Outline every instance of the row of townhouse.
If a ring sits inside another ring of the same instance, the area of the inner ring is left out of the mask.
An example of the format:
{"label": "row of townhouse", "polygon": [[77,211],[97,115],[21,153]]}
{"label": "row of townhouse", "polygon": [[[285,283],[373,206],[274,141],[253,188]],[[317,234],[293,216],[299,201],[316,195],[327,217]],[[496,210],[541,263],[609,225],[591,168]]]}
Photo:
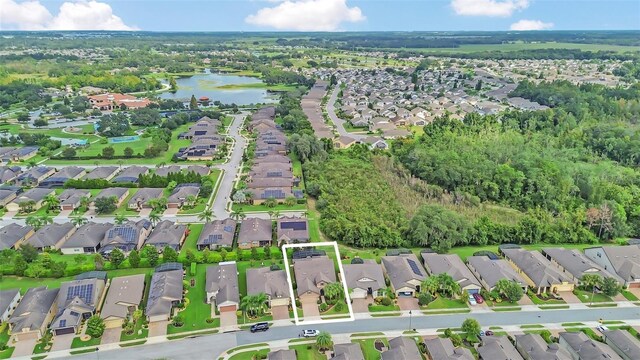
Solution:
{"label": "row of townhouse", "polygon": [[183,139],[192,140],[190,145],[179,149],[176,155],[178,159],[191,161],[200,160],[214,160],[218,155],[220,148],[226,141],[225,137],[219,134],[218,131],[222,124],[220,120],[211,118],[204,116],[197,121],[185,132],[178,135],[178,139]]}

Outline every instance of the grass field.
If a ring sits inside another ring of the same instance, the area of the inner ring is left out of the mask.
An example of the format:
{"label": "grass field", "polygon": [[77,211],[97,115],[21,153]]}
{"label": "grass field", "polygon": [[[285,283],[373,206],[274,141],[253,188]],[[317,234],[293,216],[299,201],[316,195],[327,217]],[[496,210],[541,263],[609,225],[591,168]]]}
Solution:
{"label": "grass field", "polygon": [[514,51],[527,50],[550,49],[576,49],[586,51],[613,51],[621,53],[626,52],[635,52],[640,51],[640,46],[625,46],[601,44],[589,44],[567,43],[548,42],[546,43],[521,43],[499,44],[467,45],[462,45],[457,48],[411,48],[405,49],[415,51],[431,53],[454,54],[471,53],[489,51]]}

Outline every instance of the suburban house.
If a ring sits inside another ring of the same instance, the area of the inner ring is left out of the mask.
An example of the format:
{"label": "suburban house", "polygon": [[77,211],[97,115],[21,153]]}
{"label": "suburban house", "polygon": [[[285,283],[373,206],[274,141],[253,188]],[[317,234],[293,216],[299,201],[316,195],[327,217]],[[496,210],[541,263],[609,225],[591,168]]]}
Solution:
{"label": "suburban house", "polygon": [[21,194],[15,198],[9,203],[5,207],[7,211],[12,212],[16,212],[21,210],[20,205],[32,202],[32,207],[33,211],[40,209],[43,205],[43,201],[47,196],[56,194],[53,189],[41,188],[33,188]]}
{"label": "suburban house", "polygon": [[255,247],[261,247],[271,245],[272,239],[272,221],[268,219],[252,218],[247,218],[241,221],[238,239],[238,248],[243,249],[249,249]]}
{"label": "suburban house", "polygon": [[149,105],[152,102],[146,98],[138,98],[132,95],[117,93],[105,93],[101,94],[88,96],[88,99],[93,109],[97,109],[103,111],[107,111],[124,108],[143,108]]}
{"label": "suburban house", "polygon": [[361,347],[359,343],[346,343],[342,344],[335,344],[333,347],[333,354],[334,356],[330,359],[339,360],[365,360]]}
{"label": "suburban house", "polygon": [[104,321],[106,328],[116,328],[121,327],[126,318],[130,318],[135,310],[137,310],[143,297],[145,288],[145,274],[136,274],[138,275],[122,276],[111,279],[109,288],[100,316]]}
{"label": "suburban house", "polygon": [[19,289],[12,289],[10,290],[6,290],[0,291],[0,323],[5,323],[9,318],[13,311],[17,306],[20,299],[20,293]]}
{"label": "suburban house", "polygon": [[[195,202],[200,192],[200,185],[181,184],[177,186],[172,192],[168,198],[167,204],[167,208],[181,208],[186,205],[191,206],[195,205]],[[189,197],[193,197],[193,201],[190,201]]]}
{"label": "suburban house", "polygon": [[267,294],[268,300],[269,309],[275,306],[288,306],[290,302],[289,284],[287,278],[286,271],[278,269],[273,269],[270,267],[262,267],[260,268],[250,268],[246,270],[247,293],[249,295],[255,295],[261,293]]}
{"label": "suburban house", "polygon": [[215,305],[219,312],[234,312],[238,310],[240,300],[238,280],[238,273],[237,266],[235,261],[222,262],[214,266],[207,267],[206,272],[206,303]]}
{"label": "suburban house", "polygon": [[70,189],[66,189],[57,197],[60,202],[59,206],[61,211],[66,211],[74,210],[80,207],[83,199],[85,198],[88,199],[91,195],[90,191],[86,190]]}
{"label": "suburban house", "polygon": [[33,157],[37,154],[39,148],[35,146],[27,146],[25,147],[0,147],[0,160],[5,163],[14,162],[24,161],[29,159]]}
{"label": "suburban house", "polygon": [[499,280],[506,279],[510,281],[514,281],[520,284],[525,291],[527,287],[527,283],[505,259],[497,259],[493,260],[486,256],[469,256],[467,260],[468,267],[482,285],[487,291],[493,291]]}
{"label": "suburban house", "polygon": [[320,256],[316,257],[310,257],[293,260],[293,266],[294,270],[298,296],[302,301],[303,299],[316,300],[324,294],[323,289],[326,284],[337,282],[334,266],[334,262],[328,256]]}
{"label": "suburban house", "polygon": [[396,296],[413,296],[420,292],[421,282],[427,278],[426,272],[420,264],[420,262],[414,254],[401,254],[396,256],[383,256],[381,262],[384,272],[389,279],[392,288]]}
{"label": "suburban house", "polygon": [[593,274],[601,276],[602,278],[613,277],[621,284],[623,279],[619,279],[616,275],[609,272],[591,260],[585,255],[577,249],[553,248],[542,248],[542,253],[548,260],[568,277],[576,284],[579,284],[581,278],[586,274]]}
{"label": "suburban house", "polygon": [[46,333],[47,328],[57,311],[56,299],[58,295],[59,289],[49,289],[45,286],[28,289],[24,296],[14,311],[8,322],[9,324],[9,333],[15,337],[17,341],[32,339],[34,338],[39,339]]}
{"label": "suburban house", "polygon": [[640,246],[636,245],[628,245],[624,246],[609,246],[589,248],[584,250],[585,255],[607,271],[614,272],[623,280],[625,288],[640,288]]}
{"label": "suburban house", "polygon": [[310,241],[307,219],[296,217],[279,217],[276,222],[276,230],[277,242],[280,246],[282,244],[299,243],[306,243]]}
{"label": "suburban house", "polygon": [[431,359],[436,360],[475,360],[475,358],[468,348],[460,347],[455,348],[450,338],[444,338],[436,337],[424,341],[425,347]]}
{"label": "suburban house", "polygon": [[199,236],[197,243],[197,249],[201,251],[206,248],[213,250],[223,247],[232,248],[236,229],[237,222],[230,218],[223,220],[216,220],[205,224]]}
{"label": "suburban house", "polygon": [[523,358],[509,340],[507,336],[485,336],[481,338],[483,343],[477,349],[477,351],[481,360],[495,360],[499,359],[520,360],[524,360]]}
{"label": "suburban house", "polygon": [[17,176],[21,174],[23,172],[22,171],[21,167],[17,166],[0,166],[0,183],[8,183],[17,178]]}
{"label": "suburban house", "polygon": [[449,275],[459,284],[462,291],[466,291],[470,294],[479,293],[482,287],[480,283],[462,261],[458,255],[454,254],[421,253],[428,275],[438,275],[446,272]]}
{"label": "suburban house", "polygon": [[4,207],[9,203],[16,198],[19,193],[22,192],[22,188],[18,186],[14,186],[2,185],[0,188],[0,206]]}
{"label": "suburban house", "polygon": [[292,349],[280,349],[280,350],[269,352],[267,358],[269,360],[297,360],[296,353],[296,351]]}
{"label": "suburban house", "polygon": [[131,251],[140,249],[145,240],[153,229],[150,220],[142,219],[137,222],[129,221],[120,225],[115,225],[108,230],[104,238],[100,244],[100,253],[107,256],[115,247],[126,253]]}
{"label": "suburban house", "polygon": [[538,294],[549,292],[555,293],[569,291],[573,291],[575,285],[570,278],[555,268],[550,261],[537,251],[530,251],[519,248],[514,249],[501,249],[505,258],[523,278],[532,289]]}
{"label": "suburban house", "polygon": [[133,195],[132,195],[128,202],[128,208],[136,211],[140,211],[144,208],[150,208],[149,201],[152,199],[158,199],[163,197],[163,188],[141,188]]}
{"label": "suburban house", "polygon": [[12,223],[0,229],[0,250],[9,249],[17,249],[30,237],[35,233],[33,227],[27,225],[23,226],[13,223]]}
{"label": "suburban house", "polygon": [[335,148],[340,149],[344,149],[348,148],[357,142],[356,141],[355,139],[348,136],[340,136],[332,141]]}
{"label": "suburban house", "polygon": [[55,335],[59,335],[77,333],[83,319],[87,319],[94,314],[95,314],[102,302],[106,289],[106,273],[104,273],[104,278],[90,278],[65,282],[60,285],[60,289],[57,300],[57,307],[58,311],[50,327]]}
{"label": "suburban house", "polygon": [[592,339],[589,336],[582,332],[562,332],[558,334],[559,345],[570,353],[573,359],[588,360],[596,359],[619,360],[623,359],[610,347],[606,344]]}
{"label": "suburban house", "polygon": [[113,179],[118,172],[119,172],[120,168],[116,166],[99,166],[91,170],[81,179],[85,180],[89,180],[102,179],[109,181]]}
{"label": "suburban house", "polygon": [[411,338],[407,337],[397,337],[389,340],[389,349],[381,353],[381,360],[396,360],[417,359],[421,359],[422,357],[418,347],[416,341]]}
{"label": "suburban house", "polygon": [[174,306],[183,300],[183,269],[174,269],[176,270],[156,271],[151,278],[150,288],[145,313],[149,322],[164,321],[171,319]]}
{"label": "suburban house", "polygon": [[382,269],[382,267],[373,260],[368,260],[361,263],[344,264],[343,269],[344,273],[340,276],[344,276],[347,286],[350,292],[350,299],[364,299],[370,296],[374,297],[383,296],[386,285]]}
{"label": "suburban house", "polygon": [[189,165],[186,169],[186,173],[192,172],[197,174],[201,176],[206,176],[210,174],[211,173],[211,169],[207,166],[197,165]]}
{"label": "suburban house", "polygon": [[40,187],[46,187],[50,188],[55,187],[62,187],[66,181],[71,180],[80,179],[85,173],[85,169],[75,166],[68,166],[61,168],[61,170],[42,181],[39,184]]}
{"label": "suburban house", "polygon": [[112,182],[117,183],[137,183],[140,175],[146,175],[149,171],[148,167],[141,166],[131,166],[126,168],[115,177],[113,178]]}
{"label": "suburban house", "polygon": [[89,206],[90,209],[95,210],[95,201],[100,198],[104,198],[115,197],[116,199],[116,207],[120,207],[129,194],[129,188],[114,187],[116,188],[108,188],[104,189],[98,193]]}
{"label": "suburban house", "polygon": [[251,183],[245,191],[251,195],[250,203],[254,205],[259,205],[270,199],[274,199],[279,203],[283,203],[287,198],[294,197],[297,199],[302,198],[302,194],[298,192],[294,192],[291,187],[282,187],[272,186],[268,187],[260,188],[251,187]]}
{"label": "suburban house", "polygon": [[640,341],[628,331],[617,329],[615,330],[608,330],[603,332],[603,336],[604,342],[612,348],[623,360],[633,360],[640,359]]}
{"label": "suburban house", "polygon": [[183,224],[178,224],[168,220],[163,220],[158,223],[145,241],[145,245],[150,245],[155,247],[159,252],[168,246],[179,252],[186,237],[187,233],[187,225]]}
{"label": "suburban house", "polygon": [[39,251],[43,251],[49,249],[59,249],[71,236],[76,231],[76,227],[71,223],[52,223],[44,226],[37,231],[25,241],[34,247]]}
{"label": "suburban house", "polygon": [[43,166],[36,166],[20,174],[16,177],[14,181],[16,185],[23,186],[35,186],[48,177],[52,175],[56,172],[55,168],[51,167]]}
{"label": "suburban house", "polygon": [[573,360],[567,349],[562,348],[556,343],[547,343],[540,334],[531,334],[514,335],[515,342],[515,346],[524,359],[529,360]]}
{"label": "suburban house", "polygon": [[96,253],[100,249],[100,245],[107,232],[113,225],[109,223],[96,223],[90,222],[79,227],[60,247],[61,252],[66,255],[73,254],[77,254]]}
{"label": "suburban house", "polygon": [[182,169],[181,167],[177,165],[172,165],[168,166],[163,166],[155,170],[155,174],[159,176],[166,177],[170,174],[174,174],[179,173],[183,170]]}

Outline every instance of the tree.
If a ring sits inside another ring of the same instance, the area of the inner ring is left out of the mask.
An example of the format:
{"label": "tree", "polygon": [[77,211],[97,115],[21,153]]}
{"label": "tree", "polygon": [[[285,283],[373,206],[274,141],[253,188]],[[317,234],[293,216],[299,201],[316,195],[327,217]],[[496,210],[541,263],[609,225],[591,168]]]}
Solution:
{"label": "tree", "polygon": [[109,257],[109,259],[112,265],[116,268],[118,268],[123,261],[124,261],[125,257],[123,253],[120,249],[116,248],[115,248],[110,252]]}
{"label": "tree", "polygon": [[295,205],[297,201],[295,197],[291,196],[290,196],[286,198],[285,199],[285,205],[290,207],[291,206]]}
{"label": "tree", "polygon": [[130,147],[126,147],[123,151],[124,156],[127,158],[131,158],[133,155],[134,154],[134,150]]}
{"label": "tree", "polygon": [[97,253],[94,256],[94,261],[95,269],[98,270],[102,270],[104,267],[104,259],[101,254]]}
{"label": "tree", "polygon": [[242,209],[238,209],[240,210],[233,210],[230,215],[230,217],[236,221],[238,221],[243,219],[247,216],[246,215]]}
{"label": "tree", "polygon": [[475,88],[476,91],[480,91],[482,88],[483,84],[481,79],[476,83]]}
{"label": "tree", "polygon": [[59,206],[60,202],[60,201],[56,196],[55,194],[52,194],[48,195],[43,199],[42,204],[46,206],[47,208],[47,212]]}
{"label": "tree", "polygon": [[164,262],[176,262],[178,258],[178,253],[173,248],[169,246],[165,246],[162,253],[162,257]]}
{"label": "tree", "polygon": [[467,231],[469,226],[466,220],[462,216],[439,205],[434,205],[430,204],[421,206],[409,223],[408,237],[414,245],[424,246],[428,246],[440,253],[444,253],[466,236]]}
{"label": "tree", "polygon": [[146,245],[142,248],[141,253],[142,257],[147,259],[147,260],[152,267],[157,265],[159,261],[159,255],[155,247],[154,247],[150,245]]}
{"label": "tree", "polygon": [[28,267],[28,264],[24,257],[22,253],[21,252],[17,254],[16,254],[13,259],[13,267],[14,271],[17,276],[23,276],[25,271]]}
{"label": "tree", "polygon": [[193,110],[198,108],[198,103],[196,98],[195,95],[192,94],[191,98],[190,99],[190,109],[192,109]]}
{"label": "tree", "polygon": [[252,295],[247,295],[243,297],[240,304],[240,308],[243,312],[245,316],[253,317],[257,317],[261,316],[265,313],[267,308],[266,303],[268,299],[265,293],[259,293]]}
{"label": "tree", "polygon": [[115,149],[111,146],[106,146],[108,147],[104,147],[101,152],[102,157],[106,159],[111,159],[114,157],[115,153]]}
{"label": "tree", "polygon": [[467,318],[462,324],[461,329],[464,332],[469,336],[478,336],[481,330],[481,327],[479,323],[476,319],[471,318]]}
{"label": "tree", "polygon": [[516,302],[520,300],[523,296],[524,295],[524,291],[523,289],[518,282],[514,281],[511,281],[505,291],[504,294],[507,299],[512,302]]}
{"label": "tree", "polygon": [[155,198],[148,200],[148,204],[154,211],[158,211],[166,208],[167,203],[167,199],[163,197],[159,198]]}
{"label": "tree", "polygon": [[136,251],[135,249],[131,251],[128,257],[129,263],[133,269],[139,267],[141,259],[139,254],[137,250]]}
{"label": "tree", "polygon": [[214,217],[214,215],[211,209],[206,209],[198,215],[198,219],[206,223],[211,222],[211,221]]}
{"label": "tree", "polygon": [[97,214],[105,214],[110,213],[116,210],[117,206],[117,199],[114,195],[110,197],[99,197],[94,200],[94,204]]}
{"label": "tree", "polygon": [[154,211],[149,214],[149,221],[155,226],[161,219],[161,217],[158,212]]}
{"label": "tree", "polygon": [[603,279],[602,283],[602,287],[601,289],[604,294],[610,297],[616,296],[621,290],[621,287],[615,279],[611,277],[607,277]]}
{"label": "tree", "polygon": [[333,344],[332,339],[332,337],[330,333],[326,331],[321,331],[316,338],[316,345],[320,351],[324,351],[329,349],[332,345]]}
{"label": "tree", "polygon": [[128,218],[123,214],[117,214],[114,219],[114,221],[117,225],[121,225],[128,221]]}
{"label": "tree", "polygon": [[172,320],[172,323],[174,327],[180,327],[184,325],[184,321],[182,316],[178,314],[179,315],[175,315]]}
{"label": "tree", "polygon": [[105,325],[102,319],[99,315],[92,315],[87,322],[87,325],[86,334],[89,335],[94,338],[98,338],[101,337],[105,329]]}
{"label": "tree", "polygon": [[30,117],[28,113],[19,113],[17,117],[18,122],[28,122],[30,119]]}
{"label": "tree", "polygon": [[194,251],[190,249],[187,249],[186,254],[186,258],[187,262],[192,263],[197,262],[197,257]]}
{"label": "tree", "polygon": [[342,296],[343,296],[343,288],[341,284],[337,282],[333,282],[333,283],[326,284],[323,290],[325,297],[329,299],[334,300]]}
{"label": "tree", "polygon": [[70,147],[66,147],[62,152],[62,157],[66,158],[64,159],[69,159],[74,158],[77,154],[75,148],[68,146]]}
{"label": "tree", "polygon": [[71,218],[71,222],[77,227],[79,227],[86,224],[88,221],[88,219],[80,216],[78,217]]}
{"label": "tree", "polygon": [[449,297],[453,297],[461,292],[461,288],[459,283],[454,280],[448,273],[442,273],[437,276],[440,287],[441,292],[445,295]]}
{"label": "tree", "polygon": [[429,294],[433,296],[436,294],[440,287],[440,284],[438,280],[437,276],[431,276],[424,279],[421,284],[421,291]]}
{"label": "tree", "polygon": [[25,220],[25,224],[32,227],[35,231],[39,230],[42,226],[42,225],[38,216],[33,215],[29,215]]}
{"label": "tree", "polygon": [[21,245],[19,250],[24,260],[28,263],[30,263],[36,260],[38,256],[38,251],[33,245],[26,243],[22,245]]}
{"label": "tree", "polygon": [[34,200],[27,200],[29,201],[24,201],[19,203],[19,211],[22,213],[29,213],[33,211],[36,203]]}
{"label": "tree", "polygon": [[273,208],[277,206],[277,201],[275,198],[271,197],[270,197],[269,198],[265,200],[263,204],[268,208]]}
{"label": "tree", "polygon": [[594,287],[597,288],[601,288],[603,283],[603,279],[600,275],[596,274],[584,274],[580,280],[580,284],[584,287],[584,289],[588,291],[592,291]]}

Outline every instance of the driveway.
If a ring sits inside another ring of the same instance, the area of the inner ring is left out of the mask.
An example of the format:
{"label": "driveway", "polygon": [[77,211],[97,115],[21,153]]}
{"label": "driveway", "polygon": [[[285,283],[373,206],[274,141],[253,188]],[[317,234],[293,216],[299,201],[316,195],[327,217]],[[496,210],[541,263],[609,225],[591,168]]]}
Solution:
{"label": "driveway", "polygon": [[69,217],[73,211],[74,210],[63,210],[54,218],[64,219]]}
{"label": "driveway", "polygon": [[315,318],[319,318],[320,316],[318,305],[316,300],[314,299],[310,299],[301,300],[301,302],[303,313],[303,317],[308,319]]}
{"label": "driveway", "polygon": [[220,327],[222,332],[237,329],[237,318],[236,311],[224,311],[220,313]]}
{"label": "driveway", "polygon": [[559,292],[558,294],[566,303],[571,304],[581,304],[582,302],[576,295],[571,292],[566,291],[564,292]]}
{"label": "driveway", "polygon": [[19,341],[14,343],[15,347],[14,351],[12,355],[14,357],[24,356],[28,356],[33,354],[33,350],[37,343],[37,339],[34,333],[34,337],[30,339],[23,339]]}
{"label": "driveway", "polygon": [[372,300],[368,298],[364,298],[366,299],[353,299],[352,306],[354,313],[368,313],[369,311],[368,307],[369,303],[371,303]]}
{"label": "driveway", "polygon": [[53,344],[51,350],[52,351],[67,350],[71,348],[72,340],[76,337],[76,333],[71,334],[59,335],[55,335],[53,338]]}
{"label": "driveway", "polygon": [[139,211],[139,215],[137,216],[143,217],[147,217],[151,214],[152,210],[151,208],[144,208]]}
{"label": "driveway", "polygon": [[101,344],[106,344],[119,342],[122,329],[121,327],[117,327],[113,328],[106,328],[101,338]]}
{"label": "driveway", "polygon": [[418,304],[418,300],[417,298],[409,297],[398,297],[397,300],[399,306],[401,310],[420,310],[420,308]]}
{"label": "driveway", "polygon": [[631,288],[627,290],[637,297],[640,298],[640,288]]}
{"label": "driveway", "polygon": [[18,212],[16,211],[7,211],[9,212],[5,212],[4,216],[3,214],[3,219],[11,219],[16,216]]}
{"label": "driveway", "polygon": [[166,335],[167,331],[167,327],[170,321],[166,320],[164,321],[160,321],[150,322],[149,325],[149,337],[159,336],[163,336]]}
{"label": "driveway", "polygon": [[280,305],[282,306],[273,306],[271,309],[273,320],[284,320],[289,319],[289,313],[288,306]]}
{"label": "driveway", "polygon": [[526,293],[522,296],[522,297],[517,303],[522,306],[527,305],[535,305],[533,302]]}
{"label": "driveway", "polygon": [[168,208],[164,211],[163,216],[176,216],[178,213],[179,209],[177,208]]}

